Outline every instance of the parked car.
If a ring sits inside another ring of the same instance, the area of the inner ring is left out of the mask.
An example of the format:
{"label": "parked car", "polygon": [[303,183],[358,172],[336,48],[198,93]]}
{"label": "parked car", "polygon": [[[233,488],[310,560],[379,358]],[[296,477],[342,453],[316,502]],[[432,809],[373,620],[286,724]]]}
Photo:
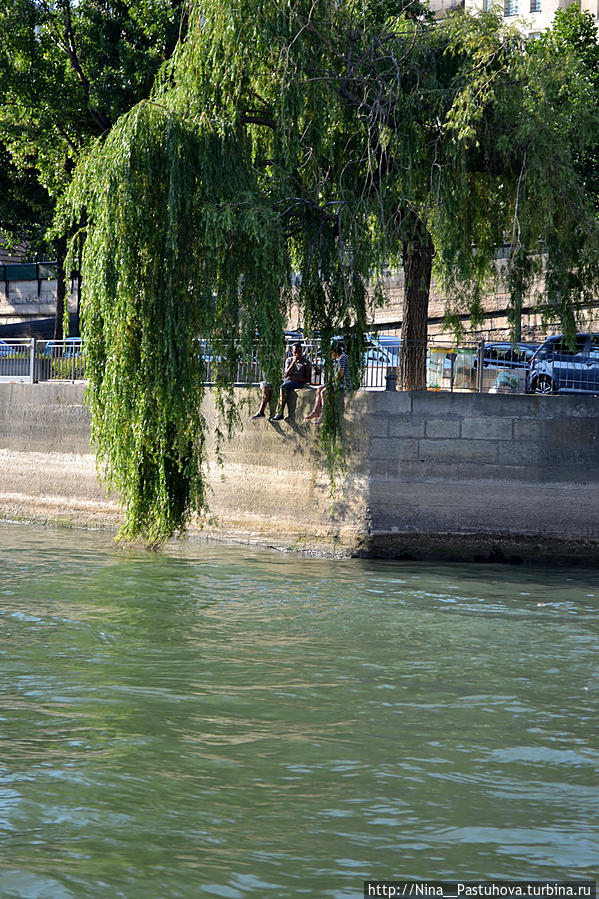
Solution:
{"label": "parked car", "polygon": [[578,333],[572,347],[563,334],[549,337],[539,348],[531,360],[527,381],[527,392],[543,394],[568,393],[584,393],[599,394],[599,335],[588,333]]}
{"label": "parked car", "polygon": [[[507,341],[493,342],[485,344],[482,363],[484,369],[527,369],[535,353],[539,348],[539,344],[532,344],[521,342],[512,343]],[[478,365],[478,357],[476,356],[473,362],[473,368],[476,372]]]}
{"label": "parked car", "polygon": [[390,350],[396,354],[399,353],[401,342],[401,337],[397,335],[383,335],[378,334],[374,335],[368,335],[372,340],[376,340],[379,346]]}
{"label": "parked car", "polygon": [[479,375],[482,375],[482,389],[491,393],[525,393],[529,363],[540,345],[521,342],[497,341],[486,343],[483,348],[482,365],[482,372],[478,371],[480,360],[479,352],[474,352],[472,364],[472,375],[473,385],[479,383]]}
{"label": "parked car", "polygon": [[62,340],[48,340],[42,352],[42,356],[52,358],[60,357],[65,358],[74,358],[82,355],[82,342],[80,337],[69,337]]}
{"label": "parked car", "polygon": [[372,342],[367,345],[364,356],[365,369],[363,380],[363,385],[367,387],[374,387],[385,388],[386,384],[387,370],[391,369],[397,372],[399,364],[399,348],[385,347]]}

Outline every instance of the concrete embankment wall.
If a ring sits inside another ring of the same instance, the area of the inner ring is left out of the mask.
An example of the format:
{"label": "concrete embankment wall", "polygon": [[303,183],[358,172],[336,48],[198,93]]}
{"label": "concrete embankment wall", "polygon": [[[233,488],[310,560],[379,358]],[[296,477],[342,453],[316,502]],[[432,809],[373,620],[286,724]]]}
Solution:
{"label": "concrete embankment wall", "polygon": [[[249,421],[250,407],[242,411],[243,425],[232,442],[222,445],[223,467],[210,466],[211,514],[203,532],[222,538],[247,540],[286,548],[402,558],[527,559],[599,561],[599,407],[594,397],[542,397],[428,393],[359,392],[346,398],[344,413],[348,470],[341,483],[342,491],[331,505],[327,470],[320,447],[318,427],[302,421],[314,394],[306,392],[298,401],[296,422]],[[3,517],[115,526],[121,518],[117,505],[97,484],[94,458],[89,449],[89,417],[83,401],[83,384],[0,384],[0,513]],[[210,396],[204,405],[212,443],[217,420]],[[257,391],[243,391],[242,396],[255,403]]]}

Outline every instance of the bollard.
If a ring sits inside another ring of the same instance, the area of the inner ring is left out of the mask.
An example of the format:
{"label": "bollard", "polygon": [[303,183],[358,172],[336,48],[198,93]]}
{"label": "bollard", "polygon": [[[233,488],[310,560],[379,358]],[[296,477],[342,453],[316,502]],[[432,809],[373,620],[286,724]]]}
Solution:
{"label": "bollard", "polygon": [[37,380],[35,376],[35,354],[36,342],[35,338],[30,338],[29,355],[29,382],[33,383]]}
{"label": "bollard", "polygon": [[385,382],[385,389],[389,391],[393,391],[397,389],[397,382],[398,378],[397,373],[397,369],[394,367],[387,367],[386,371]]}
{"label": "bollard", "polygon": [[477,392],[482,394],[484,386],[484,379],[483,377],[485,341],[481,340],[479,343],[477,353]]}
{"label": "bollard", "polygon": [[454,388],[455,376],[455,371],[456,353],[452,351],[448,354],[450,358],[450,392],[453,392]]}

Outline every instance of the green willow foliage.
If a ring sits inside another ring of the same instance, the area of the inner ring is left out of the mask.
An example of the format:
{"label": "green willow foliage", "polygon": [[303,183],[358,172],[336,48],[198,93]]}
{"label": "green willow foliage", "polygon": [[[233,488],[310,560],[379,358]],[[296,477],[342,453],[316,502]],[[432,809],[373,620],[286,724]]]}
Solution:
{"label": "green willow foliage", "polygon": [[[190,20],[189,37],[179,49],[151,99],[138,105],[118,122],[105,141],[99,142],[79,167],[68,197],[69,216],[85,223],[77,238],[83,243],[83,329],[88,351],[93,438],[107,485],[116,489],[128,515],[121,535],[129,540],[140,536],[155,545],[185,528],[192,513],[206,509],[204,426],[200,411],[203,389],[199,334],[208,339],[218,360],[219,402],[227,426],[233,426],[236,414],[230,386],[237,359],[259,336],[262,366],[273,383],[279,383],[285,313],[292,294],[292,269],[302,274],[292,296],[303,305],[308,326],[321,330],[325,343],[341,322],[360,335],[365,328],[370,217],[363,201],[350,210],[323,173],[317,186],[306,192],[304,168],[312,177],[314,134],[308,148],[304,132],[312,128],[323,148],[328,124],[323,125],[322,91],[314,89],[307,99],[285,52],[298,28],[295,16],[283,15],[278,4],[246,4],[246,9],[213,3],[208,17],[198,5]],[[341,461],[340,430],[334,425],[324,429],[325,450],[332,468]],[[255,55],[238,52],[242,40],[255,48]],[[236,27],[252,23],[251,33],[239,34]],[[360,351],[356,342],[353,359],[357,370]]]}
{"label": "green willow foliage", "polygon": [[[70,197],[73,210],[89,217],[84,255],[85,290],[82,308],[90,379],[89,397],[95,444],[108,484],[116,488],[128,511],[123,537],[142,536],[156,544],[184,527],[191,512],[204,508],[202,391],[203,371],[200,347],[195,340],[199,334],[214,334],[218,349],[231,365],[220,367],[220,378],[226,385],[235,359],[235,323],[241,303],[263,334],[281,335],[283,322],[277,273],[284,273],[286,261],[279,242],[273,240],[269,209],[253,201],[256,191],[252,171],[241,166],[234,137],[193,130],[184,120],[150,101],[136,106],[81,168]],[[270,282],[263,272],[273,271]]]}
{"label": "green willow foliage", "polygon": [[[259,336],[262,365],[273,384],[279,381],[285,313],[291,300],[300,306],[307,330],[319,331],[325,347],[338,329],[360,337],[368,322],[368,290],[389,263],[421,253],[424,273],[433,260],[452,295],[466,297],[475,317],[483,287],[497,274],[496,247],[508,238],[513,249],[503,270],[515,311],[544,257],[548,299],[566,319],[576,292],[599,283],[597,220],[570,155],[573,141],[583,146],[598,125],[597,102],[574,55],[556,62],[541,46],[532,54],[495,14],[453,16],[434,24],[418,4],[373,0],[213,0],[192,5],[187,36],[161,74],[152,96],[129,112],[80,164],[69,195],[67,215],[82,227],[84,292],[83,319],[90,360],[90,396],[95,444],[109,484],[117,490],[128,512],[122,535],[158,543],[186,527],[191,514],[206,509],[204,432],[199,334],[211,341],[218,359],[219,405],[229,432],[237,419],[231,378],[239,353],[247,351]],[[322,440],[332,473],[342,462],[341,425],[336,402],[326,407]],[[361,348],[359,339],[351,341],[353,376],[359,376]],[[417,284],[405,303],[424,302]],[[568,112],[567,93],[576,98],[576,111]]]}

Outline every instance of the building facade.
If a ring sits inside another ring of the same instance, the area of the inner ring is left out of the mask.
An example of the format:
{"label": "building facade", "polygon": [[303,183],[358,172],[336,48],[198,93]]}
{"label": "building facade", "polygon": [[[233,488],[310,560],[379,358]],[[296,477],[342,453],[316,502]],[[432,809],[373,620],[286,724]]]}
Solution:
{"label": "building facade", "polygon": [[[560,8],[569,6],[573,0],[500,0],[499,4],[507,23],[514,24],[529,37],[533,38],[552,26],[556,11]],[[489,9],[498,4],[496,0],[430,0],[430,6],[434,13],[440,17],[461,8],[471,11]],[[595,21],[599,21],[599,0],[575,0],[582,11],[590,13]]]}

